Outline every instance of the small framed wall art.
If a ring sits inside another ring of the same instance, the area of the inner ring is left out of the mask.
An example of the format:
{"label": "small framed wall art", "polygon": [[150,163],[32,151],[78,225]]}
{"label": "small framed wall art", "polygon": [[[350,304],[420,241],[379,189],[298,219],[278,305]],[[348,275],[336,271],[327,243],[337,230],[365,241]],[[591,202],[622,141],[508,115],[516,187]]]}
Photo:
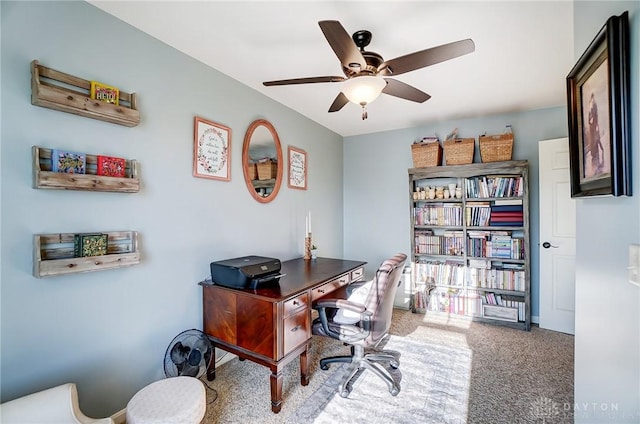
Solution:
{"label": "small framed wall art", "polygon": [[296,189],[307,190],[307,153],[303,150],[288,145],[288,187]]}
{"label": "small framed wall art", "polygon": [[199,117],[195,117],[194,122],[194,147],[193,176],[197,177],[221,180],[230,182],[231,131],[230,128],[222,125]]}
{"label": "small framed wall art", "polygon": [[621,15],[610,17],[578,61],[567,77],[567,96],[569,117],[569,139],[571,194],[573,198],[606,195],[620,196],[624,195],[631,196],[630,127],[629,103],[630,99],[630,68],[628,11]]}

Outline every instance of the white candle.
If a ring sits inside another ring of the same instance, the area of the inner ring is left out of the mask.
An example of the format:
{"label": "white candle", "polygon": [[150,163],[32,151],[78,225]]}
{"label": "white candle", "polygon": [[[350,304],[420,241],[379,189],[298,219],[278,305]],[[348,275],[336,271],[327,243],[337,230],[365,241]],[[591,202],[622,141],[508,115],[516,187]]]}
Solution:
{"label": "white candle", "polygon": [[312,232],[311,221],[311,214],[309,210],[309,226],[308,233],[311,233]]}

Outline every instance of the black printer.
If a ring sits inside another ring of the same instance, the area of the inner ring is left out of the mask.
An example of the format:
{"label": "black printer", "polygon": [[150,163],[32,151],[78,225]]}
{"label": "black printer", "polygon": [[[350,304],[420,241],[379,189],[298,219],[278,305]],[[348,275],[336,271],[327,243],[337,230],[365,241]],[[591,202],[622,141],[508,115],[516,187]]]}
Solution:
{"label": "black printer", "polygon": [[280,277],[281,263],[279,259],[257,256],[247,256],[215,262],[210,262],[211,277],[214,284],[226,287],[238,289],[255,289],[263,285],[277,283]]}

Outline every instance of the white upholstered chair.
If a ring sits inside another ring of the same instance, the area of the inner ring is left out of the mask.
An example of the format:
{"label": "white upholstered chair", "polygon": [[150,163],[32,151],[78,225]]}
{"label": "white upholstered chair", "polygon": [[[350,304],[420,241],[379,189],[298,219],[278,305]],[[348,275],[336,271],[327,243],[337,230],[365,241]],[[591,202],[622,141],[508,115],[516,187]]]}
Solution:
{"label": "white upholstered chair", "polygon": [[0,422],[4,424],[99,424],[115,424],[111,418],[96,419],[88,417],[81,412],[79,406],[77,389],[75,383],[67,383],[13,400],[0,405]]}

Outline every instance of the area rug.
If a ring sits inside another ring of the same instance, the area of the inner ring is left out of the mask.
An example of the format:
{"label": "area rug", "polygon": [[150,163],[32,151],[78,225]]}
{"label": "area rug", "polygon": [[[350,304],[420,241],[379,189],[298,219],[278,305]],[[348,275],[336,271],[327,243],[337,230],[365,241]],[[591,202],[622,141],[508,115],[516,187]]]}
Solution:
{"label": "area rug", "polygon": [[347,364],[332,364],[327,372],[333,373],[295,412],[290,418],[293,423],[334,423],[338,422],[359,423],[424,423],[439,423],[461,424],[467,422],[467,414],[472,354],[469,349],[449,347],[415,340],[405,337],[391,336],[383,349],[397,357],[400,363],[399,370],[390,370],[395,380],[401,387],[400,393],[394,397],[389,393],[387,385],[378,377],[370,371],[360,371],[350,383],[352,390],[347,398],[342,398],[338,393],[337,389]]}

